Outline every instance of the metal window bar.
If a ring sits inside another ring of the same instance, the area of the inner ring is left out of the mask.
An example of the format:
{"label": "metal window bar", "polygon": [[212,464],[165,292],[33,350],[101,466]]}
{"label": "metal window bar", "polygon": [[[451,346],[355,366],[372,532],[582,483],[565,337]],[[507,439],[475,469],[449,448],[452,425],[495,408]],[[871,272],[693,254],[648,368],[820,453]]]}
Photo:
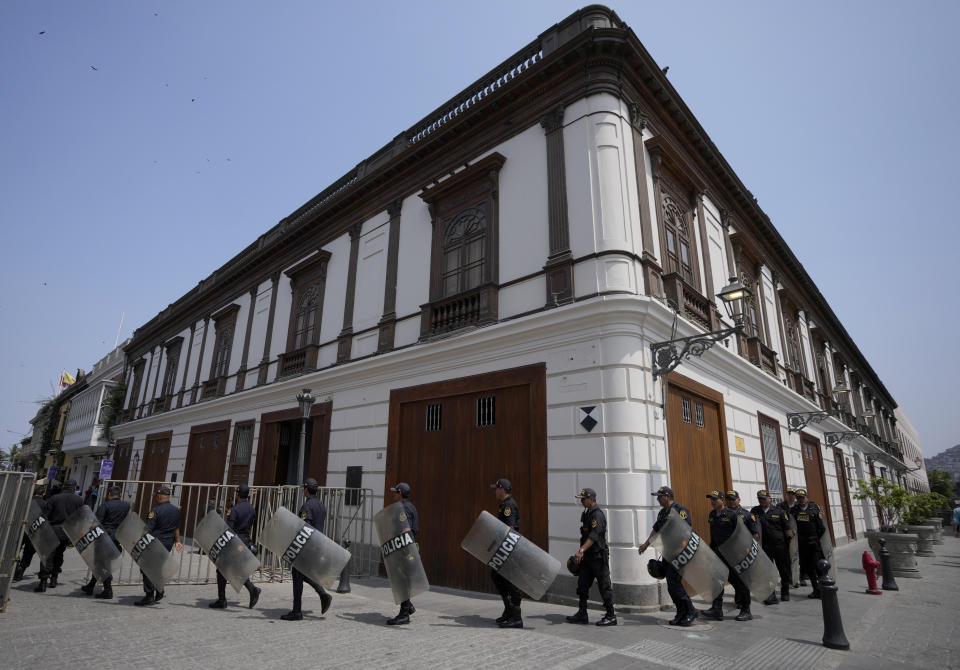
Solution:
{"label": "metal window bar", "polygon": [[782,476],[782,465],[780,459],[780,452],[777,437],[777,428],[766,423],[761,423],[762,444],[767,470],[767,490],[773,498],[778,499],[783,497]]}
{"label": "metal window bar", "polygon": [[29,505],[31,501],[35,475],[31,473],[11,472],[0,472],[0,613],[5,613],[16,564],[22,544]]}
{"label": "metal window bar", "polygon": [[683,422],[687,423],[691,423],[692,418],[691,415],[691,404],[689,399],[685,397],[682,397],[682,418]]}
{"label": "metal window bar", "polygon": [[[165,484],[173,488],[171,500],[181,511],[181,541],[184,546],[183,552],[175,555],[179,562],[178,570],[168,583],[175,584],[207,584],[216,582],[216,569],[192,536],[193,531],[208,509],[216,509],[222,517],[234,502],[237,485],[190,483],[176,483],[136,480],[111,480],[101,482],[101,492],[112,486],[120,486],[122,499],[130,503],[130,511],[145,520],[153,507],[156,489]],[[378,575],[380,559],[379,546],[374,536],[372,521],[376,501],[373,490],[321,487],[317,494],[327,508],[324,534],[342,545],[348,543],[353,557],[350,564],[350,575],[357,578]],[[250,486],[250,501],[258,512],[251,533],[251,539],[257,547],[261,568],[250,577],[253,582],[282,581],[290,577],[290,569],[280,558],[258,543],[262,530],[276,509],[282,506],[296,513],[303,501],[303,488],[298,486]],[[113,581],[117,585],[130,585],[142,583],[142,575],[125,550]],[[100,495],[97,502],[98,507],[106,502],[106,495]],[[356,500],[356,505],[347,504]]]}
{"label": "metal window bar", "polygon": [[426,423],[425,430],[429,432],[441,430],[442,424],[442,404],[438,403],[433,404],[428,404],[426,411]]}
{"label": "metal window bar", "polygon": [[699,401],[695,401],[694,405],[695,411],[695,419],[697,427],[704,427],[704,410],[703,403]]}
{"label": "metal window bar", "polygon": [[477,427],[483,427],[495,425],[495,396],[486,396],[477,398]]}

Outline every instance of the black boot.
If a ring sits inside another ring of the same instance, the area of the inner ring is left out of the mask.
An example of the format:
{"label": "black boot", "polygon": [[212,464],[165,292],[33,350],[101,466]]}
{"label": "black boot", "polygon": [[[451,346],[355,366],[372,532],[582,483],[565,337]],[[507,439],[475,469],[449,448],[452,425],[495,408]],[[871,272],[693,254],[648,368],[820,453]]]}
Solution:
{"label": "black boot", "polygon": [[387,625],[402,625],[410,623],[410,609],[405,601],[401,606],[397,615],[387,620]]}
{"label": "black boot", "polygon": [[521,616],[521,611],[519,607],[511,607],[509,618],[497,625],[501,628],[523,628],[523,624]]}
{"label": "black boot", "polygon": [[712,607],[707,610],[701,612],[702,615],[707,618],[718,621],[723,621],[724,615],[722,608],[715,603],[714,603]]}
{"label": "black boot", "polygon": [[258,587],[254,587],[249,590],[249,598],[248,609],[252,609],[257,603],[261,594],[261,589]]}
{"label": "black boot", "polygon": [[93,594],[97,579],[94,576],[88,583],[80,587],[81,591],[88,595],[93,595]]}
{"label": "black boot", "polygon": [[667,623],[674,626],[679,625],[683,619],[687,614],[687,607],[685,602],[680,602],[682,603],[676,604],[676,616]]}
{"label": "black boot", "polygon": [[781,588],[780,600],[785,602],[790,600],[789,587],[786,586]]}
{"label": "black boot", "polygon": [[23,578],[25,570],[25,567],[21,567],[18,563],[14,573],[13,580],[15,582],[21,581]]}
{"label": "black boot", "polygon": [[699,617],[699,612],[693,605],[692,601],[688,599],[685,603],[686,612],[682,619],[680,620],[679,625],[684,627],[688,627],[692,625],[695,619]]}
{"label": "black boot", "polygon": [[614,626],[618,625],[618,621],[614,611],[610,608],[605,614],[603,618],[597,622],[596,621],[596,626],[605,627],[610,626]]}
{"label": "black boot", "polygon": [[135,606],[141,606],[139,607],[148,606],[152,606],[156,601],[154,592],[150,592],[146,593],[144,597],[140,600],[135,602]]}
{"label": "black boot", "polygon": [[47,583],[46,578],[40,578],[38,585],[34,588],[34,592],[45,592],[47,589]]}
{"label": "black boot", "polygon": [[302,611],[297,610],[292,610],[286,614],[280,616],[281,619],[287,621],[299,621],[303,619]]}
{"label": "black boot", "polygon": [[55,574],[50,577],[48,585],[48,588],[55,588],[58,586],[58,582],[57,575]]}
{"label": "black boot", "polygon": [[113,597],[112,585],[109,583],[105,583],[101,592],[94,596],[95,598],[100,599],[112,599]]}
{"label": "black boot", "polygon": [[744,607],[734,619],[739,622],[752,620],[752,615],[749,607]]}
{"label": "black boot", "polygon": [[770,594],[770,596],[762,602],[766,606],[777,604],[779,603],[777,596],[775,591]]}
{"label": "black boot", "polygon": [[210,603],[208,607],[215,609],[227,609],[227,601],[224,599],[218,599]]}
{"label": "black boot", "polygon": [[581,624],[585,624],[589,623],[589,619],[587,611],[585,606],[581,606],[575,614],[566,616],[566,620],[568,623]]}
{"label": "black boot", "polygon": [[155,602],[158,602],[163,599],[165,595],[165,591],[163,590],[157,590],[154,597],[155,598]]}
{"label": "black boot", "polygon": [[332,596],[324,590],[320,590],[318,593],[320,597],[321,601],[321,614],[325,614],[331,606],[332,600]]}
{"label": "black boot", "polygon": [[496,623],[500,624],[509,619],[510,615],[511,608],[511,604],[508,596],[502,596],[502,599],[504,607],[502,612],[500,616],[495,619]]}

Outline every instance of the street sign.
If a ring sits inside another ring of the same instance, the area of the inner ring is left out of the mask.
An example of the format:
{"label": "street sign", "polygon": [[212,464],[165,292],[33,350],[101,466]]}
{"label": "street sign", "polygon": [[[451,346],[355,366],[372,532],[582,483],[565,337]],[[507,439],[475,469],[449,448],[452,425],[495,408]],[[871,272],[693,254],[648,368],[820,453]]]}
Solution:
{"label": "street sign", "polygon": [[48,482],[54,480],[56,476],[57,470],[58,469],[56,465],[51,465],[48,469],[47,476]]}
{"label": "street sign", "polygon": [[99,478],[101,481],[106,480],[111,478],[114,464],[114,460],[109,459],[101,460]]}

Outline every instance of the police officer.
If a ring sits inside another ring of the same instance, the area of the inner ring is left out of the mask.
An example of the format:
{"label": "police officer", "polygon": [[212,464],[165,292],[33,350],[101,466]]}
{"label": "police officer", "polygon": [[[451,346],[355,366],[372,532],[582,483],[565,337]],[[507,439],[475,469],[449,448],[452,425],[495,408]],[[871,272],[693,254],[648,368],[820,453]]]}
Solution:
{"label": "police officer", "polygon": [[[670,625],[691,626],[699,614],[682,584],[682,578],[678,571],[669,561],[665,561],[665,576],[669,593],[675,605],[677,612],[676,617],[670,621]],[[675,510],[688,525],[692,525],[687,509],[675,501],[672,489],[667,486],[663,486],[653,493],[661,507],[651,532],[646,541],[639,546],[638,552],[641,556],[649,546],[654,534],[660,531],[666,522],[671,510]]]}
{"label": "police officer", "polygon": [[[155,495],[156,505],[147,516],[146,529],[169,552],[174,546],[178,552],[182,552],[183,546],[180,541],[179,525],[180,521],[180,510],[169,501],[173,489],[168,485],[164,484],[157,491]],[[135,602],[135,606],[150,606],[164,598],[164,591],[157,588],[142,571],[145,596],[140,600]]]}
{"label": "police officer", "polygon": [[[749,591],[743,582],[719,552],[719,546],[732,536],[741,520],[741,516],[733,509],[725,505],[725,494],[718,488],[705,495],[710,501],[712,509],[708,517],[711,533],[710,546],[728,567],[728,578],[735,590],[735,600],[740,608],[739,614],[735,617],[735,621],[748,621],[753,619],[750,610],[751,599]],[[713,600],[712,607],[703,612],[704,616],[719,621],[723,621],[723,612],[722,605],[723,593]],[[738,497],[733,490],[733,501]]]}
{"label": "police officer", "polygon": [[[304,582],[310,585],[317,593],[321,600],[321,614],[325,613],[329,608],[332,602],[332,596],[320,585],[293,567],[291,567],[293,587],[293,609],[279,618],[288,621],[297,621],[302,620],[302,595]],[[319,487],[317,481],[309,477],[303,484],[305,499],[298,512],[301,519],[314,528],[322,533],[325,526],[326,510],[324,503],[316,496]]]}
{"label": "police officer", "polygon": [[[500,628],[524,628],[521,616],[521,606],[522,594],[520,590],[504,577],[495,569],[491,569],[491,577],[504,605],[503,613],[495,620]],[[519,533],[520,527],[520,513],[518,505],[512,495],[512,487],[509,480],[502,478],[489,486],[494,489],[498,505],[497,519]]]}
{"label": "police officer", "polygon": [[[21,554],[14,571],[13,581],[21,581],[27,568],[29,567],[36,552],[34,547],[28,536],[24,533],[21,546]],[[44,488],[41,486],[35,486],[33,490],[33,499],[37,501],[43,514],[46,515],[46,502],[44,499]]]}
{"label": "police officer", "polygon": [[[751,509],[751,514],[758,520],[761,531],[761,545],[764,551],[777,567],[781,580],[781,599],[789,602],[789,589],[791,578],[791,573],[789,555],[789,543],[793,533],[791,528],[789,512],[777,506],[773,506],[768,491],[764,490],[757,491],[758,505]],[[763,601],[765,605],[772,605],[778,602],[775,590],[767,599]]]}
{"label": "police officer", "polygon": [[580,546],[573,558],[579,565],[577,594],[579,598],[579,607],[576,613],[565,618],[569,623],[588,623],[587,605],[590,588],[595,578],[605,610],[605,615],[595,625],[600,626],[616,626],[618,622],[614,608],[612,587],[609,566],[609,552],[606,535],[607,525],[605,514],[597,503],[595,490],[583,487],[575,497],[580,501],[584,509],[580,521]]}
{"label": "police officer", "polygon": [[[788,512],[790,516],[791,530],[795,533],[796,528],[795,519],[796,494],[794,487],[788,487],[785,491],[784,495],[785,499],[777,503],[777,507]],[[807,581],[803,576],[799,574],[799,565],[797,570],[798,576],[798,581],[792,581],[793,575],[793,559],[790,555],[790,551],[788,546],[788,556],[791,562],[791,587],[796,588],[807,585]]]}
{"label": "police officer", "polygon": [[[96,517],[105,531],[119,550],[121,546],[115,536],[115,532],[126,516],[130,507],[129,503],[120,499],[121,495],[121,487],[114,485],[108,489],[106,502],[97,510]],[[113,595],[112,588],[112,575],[103,581],[101,592],[94,597],[100,599],[112,599]],[[93,576],[89,583],[81,587],[82,591],[88,595],[93,595],[97,577]]]}
{"label": "police officer", "polygon": [[[748,530],[755,539],[760,540],[760,529],[755,517],[741,505],[739,494],[736,490],[731,490],[726,492],[725,497],[725,504],[728,508],[733,510],[744,523]],[[738,594],[735,599],[735,603],[739,608],[743,605]]]}
{"label": "police officer", "polygon": [[[389,490],[393,493],[392,503],[401,502],[407,524],[401,531],[410,532],[415,541],[419,530],[419,519],[416,507],[409,499],[411,490],[409,484],[402,482]],[[410,620],[410,615],[416,611],[411,601],[407,599],[400,604],[400,611],[396,616],[387,620],[387,625],[399,625],[408,624]]]}
{"label": "police officer", "polygon": [[827,530],[819,506],[814,502],[807,499],[807,491],[799,487],[796,491],[797,503],[794,509],[794,516],[797,526],[798,545],[801,574],[808,577],[813,589],[807,598],[820,598],[821,594],[816,569],[816,562],[822,558],[821,537]]}
{"label": "police officer", "polygon": [[33,591],[42,592],[48,588],[55,588],[58,584],[58,577],[63,568],[64,552],[69,544],[69,540],[62,528],[62,524],[66,519],[83,505],[82,498],[75,493],[76,486],[76,480],[70,479],[63,488],[58,482],[54,482],[54,494],[48,501],[45,509],[47,522],[52,526],[57,536],[59,543],[47,562],[41,564],[39,575],[40,581]]}
{"label": "police officer", "polygon": [[[249,485],[241,484],[237,487],[235,504],[225,512],[225,521],[227,525],[247,546],[253,553],[257,553],[250,536],[250,530],[256,519],[256,510],[249,501]],[[208,606],[215,609],[223,609],[227,608],[226,593],[227,579],[217,570],[218,599]],[[261,589],[253,585],[249,578],[243,583],[249,595],[248,609],[252,609],[256,604],[261,593]]]}

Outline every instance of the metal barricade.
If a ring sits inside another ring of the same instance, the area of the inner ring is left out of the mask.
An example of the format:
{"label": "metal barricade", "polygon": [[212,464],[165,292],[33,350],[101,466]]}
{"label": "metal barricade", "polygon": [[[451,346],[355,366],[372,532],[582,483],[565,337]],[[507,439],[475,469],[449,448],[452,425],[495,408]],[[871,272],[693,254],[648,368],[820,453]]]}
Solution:
{"label": "metal barricade", "polygon": [[24,533],[25,523],[34,485],[34,473],[27,473],[0,471],[0,613],[5,612],[16,564]]}
{"label": "metal barricade", "polygon": [[[180,531],[184,552],[175,555],[179,563],[178,572],[169,580],[168,584],[208,584],[216,581],[216,568],[193,539],[193,531],[208,509],[215,509],[223,516],[235,500],[237,486],[233,485],[125,480],[101,481],[101,493],[113,486],[121,487],[121,498],[130,503],[130,512],[145,519],[155,505],[154,494],[163,485],[171,486],[172,490],[170,501],[181,510]],[[349,549],[353,556],[350,566],[350,577],[377,576],[379,567],[379,549],[373,534],[374,495],[372,489],[321,487],[316,495],[324,502],[327,511],[324,534]],[[289,568],[274,554],[258,543],[260,532],[277,508],[284,507],[296,513],[303,501],[303,488],[296,486],[252,486],[250,490],[249,500],[258,513],[250,537],[257,546],[260,569],[251,576],[253,582],[280,581],[289,578]],[[128,553],[124,551],[119,568],[114,577],[114,585],[140,584],[143,578]],[[107,496],[103,492],[98,498],[98,507],[105,503]]]}

